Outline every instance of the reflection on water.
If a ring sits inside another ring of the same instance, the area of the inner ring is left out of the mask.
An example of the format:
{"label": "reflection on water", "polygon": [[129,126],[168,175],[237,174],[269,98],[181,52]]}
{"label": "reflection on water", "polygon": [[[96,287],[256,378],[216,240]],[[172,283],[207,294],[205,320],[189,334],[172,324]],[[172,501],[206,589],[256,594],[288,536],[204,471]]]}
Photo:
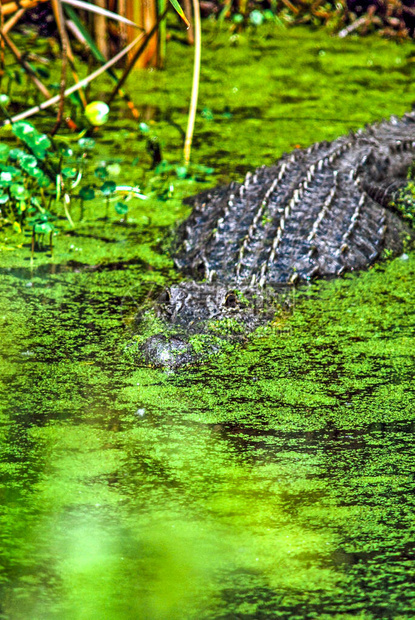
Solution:
{"label": "reflection on water", "polygon": [[[88,219],[58,240],[53,258],[35,257],[35,268],[23,260],[16,267],[1,253],[0,290],[0,620],[130,620],[305,618],[412,618],[415,605],[414,574],[414,304],[415,256],[410,254],[369,272],[301,291],[285,339],[270,327],[250,339],[245,347],[204,366],[173,374],[139,367],[123,354],[138,303],[175,273],[160,249],[162,230],[185,213],[179,202],[147,201],[131,209],[128,227]],[[270,163],[283,150],[335,135],[396,107],[396,87],[400,87],[402,111],[410,103],[412,82],[393,72],[396,44],[383,41],[349,41],[354,53],[344,53],[345,42],[299,30],[265,39],[257,38],[262,63],[253,58],[250,71],[241,72],[241,56],[249,59],[250,41],[227,50],[227,63],[218,64],[215,43],[204,53],[211,77],[202,84],[202,97],[214,113],[199,120],[199,163],[212,161],[224,179],[261,163]],[[135,93],[158,119],[163,140],[180,155],[181,141],[169,118],[184,124],[183,101],[188,95],[191,76],[178,46],[171,77],[148,74]],[[131,145],[137,136],[119,132],[120,154]],[[372,74],[366,67],[369,53],[383,69]],[[357,73],[366,80],[364,90],[356,87]],[[129,126],[131,119],[120,119],[116,127]],[[196,186],[181,184],[182,194]],[[227,105],[231,115],[220,116]],[[308,57],[307,72],[301,56]]]}

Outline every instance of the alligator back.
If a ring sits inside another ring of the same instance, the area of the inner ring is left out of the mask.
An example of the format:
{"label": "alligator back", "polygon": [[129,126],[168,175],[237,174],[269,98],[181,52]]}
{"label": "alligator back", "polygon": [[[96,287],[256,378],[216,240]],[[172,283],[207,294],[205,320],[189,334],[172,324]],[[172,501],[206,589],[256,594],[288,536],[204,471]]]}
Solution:
{"label": "alligator back", "polygon": [[392,194],[405,183],[407,171],[415,156],[415,115],[407,114],[401,119],[394,118],[330,142],[322,142],[284,156],[272,167],[263,167],[247,175],[243,184],[235,183],[203,192],[192,199],[193,212],[180,228],[179,237],[180,248],[176,257],[177,266],[198,279],[217,280],[227,284],[258,285],[285,283],[296,279],[305,280],[315,277],[330,277],[369,266],[378,258],[383,249],[387,248],[395,252],[402,251],[402,238],[409,234],[409,230],[399,217],[388,208]]}

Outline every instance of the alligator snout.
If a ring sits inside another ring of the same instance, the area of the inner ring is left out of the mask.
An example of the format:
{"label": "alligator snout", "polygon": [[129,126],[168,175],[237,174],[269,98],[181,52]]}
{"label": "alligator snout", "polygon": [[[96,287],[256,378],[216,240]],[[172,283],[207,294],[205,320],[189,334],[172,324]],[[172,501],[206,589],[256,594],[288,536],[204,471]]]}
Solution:
{"label": "alligator snout", "polygon": [[197,362],[203,361],[213,354],[217,354],[228,344],[232,345],[246,340],[247,335],[275,315],[276,291],[269,299],[265,296],[266,291],[234,290],[224,286],[209,283],[185,282],[165,290],[159,297],[155,312],[157,333],[152,332],[139,346],[140,356],[147,364],[173,369]]}
{"label": "alligator snout", "polygon": [[175,336],[169,337],[163,334],[157,334],[148,338],[143,344],[141,350],[145,362],[159,367],[176,368],[195,361],[195,358],[191,344],[180,337]]}

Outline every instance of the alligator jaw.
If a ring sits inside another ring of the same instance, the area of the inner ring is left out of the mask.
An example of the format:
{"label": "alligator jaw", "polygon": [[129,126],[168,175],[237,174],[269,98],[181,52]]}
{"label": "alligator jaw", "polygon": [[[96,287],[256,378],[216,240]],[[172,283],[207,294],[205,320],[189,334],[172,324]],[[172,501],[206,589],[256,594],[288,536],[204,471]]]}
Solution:
{"label": "alligator jaw", "polygon": [[176,336],[169,337],[163,334],[157,334],[148,338],[141,347],[141,351],[144,361],[149,364],[159,367],[165,367],[171,369],[176,369],[184,365],[191,363],[195,361],[195,356],[192,352],[192,348],[189,342]]}

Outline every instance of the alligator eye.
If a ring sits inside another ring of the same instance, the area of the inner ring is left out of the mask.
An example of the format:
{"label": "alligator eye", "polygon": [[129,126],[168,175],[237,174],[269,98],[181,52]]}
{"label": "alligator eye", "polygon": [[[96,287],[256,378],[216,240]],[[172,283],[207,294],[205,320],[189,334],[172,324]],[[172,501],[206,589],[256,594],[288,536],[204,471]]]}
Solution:
{"label": "alligator eye", "polygon": [[170,293],[168,289],[164,289],[166,290],[163,290],[159,297],[159,303],[164,304],[170,303],[171,301],[171,297]]}
{"label": "alligator eye", "polygon": [[226,296],[224,304],[225,307],[232,308],[236,308],[238,305],[238,300],[236,294],[233,292],[229,292]]}
{"label": "alligator eye", "polygon": [[202,278],[204,278],[206,275],[206,267],[204,263],[202,262],[197,265],[196,270],[197,277]]}

